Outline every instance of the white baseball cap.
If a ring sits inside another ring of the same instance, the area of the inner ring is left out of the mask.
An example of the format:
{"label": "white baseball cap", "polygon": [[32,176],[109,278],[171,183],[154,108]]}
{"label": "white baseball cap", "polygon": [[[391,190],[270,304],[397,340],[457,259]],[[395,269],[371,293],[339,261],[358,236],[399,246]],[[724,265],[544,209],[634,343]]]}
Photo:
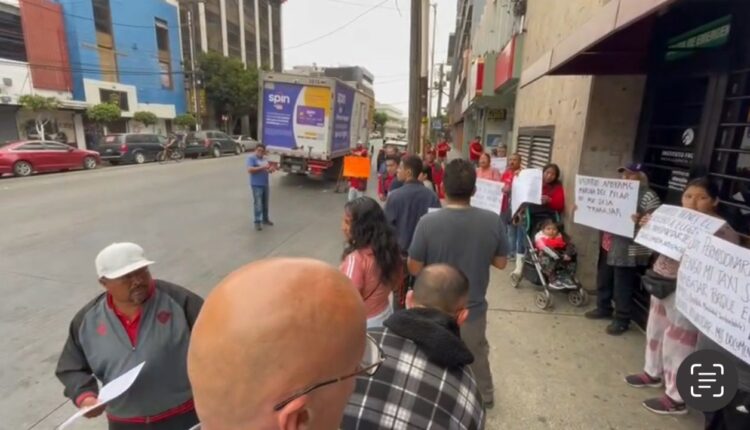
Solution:
{"label": "white baseball cap", "polygon": [[155,263],[145,258],[143,248],[134,243],[123,242],[121,243],[113,243],[102,250],[97,256],[95,260],[96,271],[99,278],[116,279],[133,272],[139,269]]}

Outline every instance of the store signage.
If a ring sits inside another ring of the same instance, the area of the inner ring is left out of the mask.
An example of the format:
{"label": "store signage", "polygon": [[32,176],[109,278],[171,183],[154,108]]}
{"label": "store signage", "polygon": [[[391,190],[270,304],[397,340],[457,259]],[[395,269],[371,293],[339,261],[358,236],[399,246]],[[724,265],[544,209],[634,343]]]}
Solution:
{"label": "store signage", "polygon": [[692,30],[672,38],[668,41],[668,45],[666,57],[666,61],[672,61],[692,56],[697,50],[709,48],[714,48],[722,46],[728,42],[731,29],[731,24],[732,16],[728,15],[713,21],[705,24]]}
{"label": "store signage", "polygon": [[662,163],[668,163],[687,166],[691,165],[694,158],[693,152],[676,149],[662,149],[659,154],[659,161]]}
{"label": "store signage", "polygon": [[491,109],[489,110],[488,110],[486,119],[489,121],[504,121],[507,117],[507,109]]}
{"label": "store signage", "polygon": [[692,128],[688,128],[683,132],[682,137],[682,141],[685,146],[688,146],[692,144],[695,138],[695,132]]}
{"label": "store signage", "polygon": [[516,35],[505,46],[498,56],[495,66],[495,81],[494,90],[496,91],[513,78],[514,63],[514,59],[516,51]]}

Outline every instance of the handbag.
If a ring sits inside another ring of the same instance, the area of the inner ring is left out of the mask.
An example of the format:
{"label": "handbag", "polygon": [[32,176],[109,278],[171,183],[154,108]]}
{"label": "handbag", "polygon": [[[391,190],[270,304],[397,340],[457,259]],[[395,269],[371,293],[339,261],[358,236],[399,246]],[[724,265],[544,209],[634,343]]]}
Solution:
{"label": "handbag", "polygon": [[659,299],[665,299],[676,291],[676,279],[665,278],[649,268],[641,278],[641,285],[648,293]]}

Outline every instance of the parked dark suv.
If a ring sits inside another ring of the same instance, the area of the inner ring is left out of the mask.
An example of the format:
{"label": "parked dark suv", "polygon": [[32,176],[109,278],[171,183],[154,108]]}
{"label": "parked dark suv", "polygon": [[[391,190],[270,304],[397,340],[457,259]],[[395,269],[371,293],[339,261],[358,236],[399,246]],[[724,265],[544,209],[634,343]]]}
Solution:
{"label": "parked dark suv", "polygon": [[194,158],[205,155],[210,155],[215,158],[219,157],[224,153],[232,153],[238,155],[243,152],[242,146],[228,135],[220,131],[214,130],[202,130],[204,131],[190,132],[184,137],[185,156]]}
{"label": "parked dark suv", "polygon": [[155,161],[158,154],[163,150],[163,146],[168,140],[164,137],[156,134],[134,133],[128,133],[124,134],[114,134],[105,136],[97,148],[102,160],[108,161],[112,165],[131,163],[141,164],[147,161]]}

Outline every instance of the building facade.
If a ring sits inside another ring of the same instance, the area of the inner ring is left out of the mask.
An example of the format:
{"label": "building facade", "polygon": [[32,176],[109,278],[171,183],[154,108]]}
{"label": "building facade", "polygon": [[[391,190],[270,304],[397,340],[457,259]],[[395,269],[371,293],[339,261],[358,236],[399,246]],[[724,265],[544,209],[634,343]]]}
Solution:
{"label": "building facade", "polygon": [[462,0],[457,3],[457,24],[449,45],[448,62],[451,66],[448,115],[453,143],[459,151],[468,152],[468,141],[478,135],[487,147],[508,146],[513,140],[512,131],[517,84],[520,73],[520,54],[523,44],[522,28],[525,10],[517,1],[509,0],[488,1],[484,0]]}
{"label": "building facade", "polygon": [[86,105],[73,99],[73,87],[61,6],[49,0],[0,0],[0,85],[0,141],[30,138],[37,138],[33,113],[21,109],[19,98],[25,95],[36,95],[56,98],[60,104],[59,109],[46,115],[50,122],[46,125],[45,137],[57,139],[73,145],[84,146],[82,113]]}
{"label": "building facade", "polygon": [[[123,132],[144,131],[144,127],[131,119],[136,111],[147,111],[153,113],[160,119],[151,131],[164,134],[171,130],[171,121],[177,114],[185,112],[186,106],[184,78],[182,63],[178,10],[176,0],[158,0],[140,3],[137,8],[130,2],[122,0],[59,0],[63,14],[72,78],[72,91],[74,99],[90,105],[106,102],[118,104],[122,111],[122,120],[108,125],[108,132]],[[93,139],[90,124],[85,124],[89,142]]]}
{"label": "building facade", "polygon": [[[749,29],[741,24],[750,20],[750,4],[744,1],[720,0],[712,1],[654,0],[633,2],[628,0],[574,0],[563,2],[528,0],[523,63],[515,114],[516,147],[521,148],[523,135],[533,142],[528,156],[557,163],[562,168],[565,188],[568,192],[567,219],[571,219],[575,186],[575,174],[615,177],[618,166],[631,161],[643,162],[647,167],[651,185],[666,202],[678,204],[681,193],[690,178],[708,175],[720,185],[722,211],[735,229],[747,235],[750,224],[750,45]],[[599,248],[599,238],[587,228],[567,222],[570,232],[575,238],[584,264],[579,265],[586,284],[592,286]],[[649,297],[641,290],[638,295],[642,322],[646,315]]]}
{"label": "building facade", "polygon": [[375,111],[384,113],[388,116],[388,120],[385,125],[384,137],[392,139],[403,139],[406,133],[407,125],[407,119],[401,110],[391,105],[377,103],[375,107]]}

